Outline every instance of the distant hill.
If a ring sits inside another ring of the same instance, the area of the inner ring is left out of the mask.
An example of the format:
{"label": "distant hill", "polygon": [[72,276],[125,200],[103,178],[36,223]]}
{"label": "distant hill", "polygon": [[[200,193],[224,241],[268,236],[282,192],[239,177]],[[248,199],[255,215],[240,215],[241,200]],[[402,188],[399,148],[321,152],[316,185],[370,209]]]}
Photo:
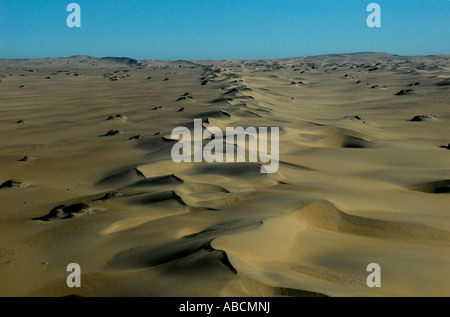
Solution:
{"label": "distant hill", "polygon": [[333,63],[356,62],[369,62],[384,61],[407,60],[415,60],[413,59],[428,57],[445,58],[449,59],[450,55],[440,55],[418,56],[396,55],[387,53],[377,52],[361,52],[357,53],[335,54],[320,55],[318,56],[312,56],[297,58],[292,58],[302,60],[306,62],[324,62]]}
{"label": "distant hill", "polygon": [[340,64],[345,63],[370,63],[386,61],[403,61],[407,60],[416,61],[433,58],[438,59],[450,59],[450,54],[440,55],[406,56],[377,52],[362,52],[358,53],[332,54],[313,56],[272,59],[232,60],[199,60],[195,61],[181,60],[138,60],[128,57],[95,57],[84,55],[78,55],[69,57],[30,59],[0,59],[0,67],[5,68],[31,68],[78,69],[101,68],[147,67],[183,66],[188,67],[214,64],[217,65],[233,65],[245,63],[277,63],[282,65],[289,64],[314,63]]}
{"label": "distant hill", "polygon": [[75,55],[77,56],[53,58],[31,59],[0,59],[0,66],[17,67],[38,67],[61,68],[88,69],[86,68],[105,68],[122,67],[141,66],[142,64],[138,60],[127,57],[105,57],[101,58],[83,55]]}

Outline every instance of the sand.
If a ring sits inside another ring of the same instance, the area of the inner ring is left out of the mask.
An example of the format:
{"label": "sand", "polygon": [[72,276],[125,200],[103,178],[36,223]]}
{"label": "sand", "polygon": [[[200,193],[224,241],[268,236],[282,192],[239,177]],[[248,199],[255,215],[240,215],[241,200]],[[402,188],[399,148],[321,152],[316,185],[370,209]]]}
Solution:
{"label": "sand", "polygon": [[[213,296],[450,296],[450,86],[450,56],[399,56],[381,53],[360,53],[274,60],[220,61],[147,61],[79,56],[69,58],[30,60],[0,60],[0,185],[0,282],[0,296]],[[171,130],[180,125],[192,128],[194,118],[203,119],[203,127],[280,127],[280,167],[275,174],[260,174],[261,162],[209,163],[174,163],[171,158]],[[82,270],[81,288],[67,288],[67,264],[78,263]],[[381,268],[381,288],[369,288],[366,283],[368,263],[378,263]]]}

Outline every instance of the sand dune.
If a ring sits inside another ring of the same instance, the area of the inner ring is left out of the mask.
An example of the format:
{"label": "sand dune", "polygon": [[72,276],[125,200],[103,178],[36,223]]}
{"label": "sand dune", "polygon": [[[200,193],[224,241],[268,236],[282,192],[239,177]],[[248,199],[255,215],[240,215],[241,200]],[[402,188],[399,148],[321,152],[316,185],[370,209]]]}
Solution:
{"label": "sand dune", "polygon": [[[361,53],[269,60],[200,61],[141,61],[130,58],[100,58],[85,56],[31,60],[0,60],[0,202],[0,296],[62,296],[72,294],[87,296],[449,296],[450,286],[450,182],[450,123],[449,56],[400,56],[381,53]],[[263,162],[176,163],[171,159],[172,130],[179,125],[194,129],[194,119],[202,119],[203,130],[212,127],[280,127],[280,163],[277,173],[260,173]],[[75,262],[82,266],[82,288],[70,290],[66,285],[66,265]],[[366,283],[368,263],[381,264],[382,288],[369,288]]]}

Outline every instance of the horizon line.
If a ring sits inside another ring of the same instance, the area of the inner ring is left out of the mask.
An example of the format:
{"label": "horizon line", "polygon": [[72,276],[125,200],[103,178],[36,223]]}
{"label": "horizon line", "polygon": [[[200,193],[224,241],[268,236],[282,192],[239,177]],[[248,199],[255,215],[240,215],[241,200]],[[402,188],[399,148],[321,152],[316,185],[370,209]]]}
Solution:
{"label": "horizon line", "polygon": [[397,54],[379,51],[359,51],[357,52],[331,53],[312,55],[295,56],[283,57],[261,58],[231,58],[209,59],[169,59],[149,58],[145,58],[141,59],[128,56],[98,56],[82,54],[78,54],[67,56],[55,56],[38,57],[16,58],[0,57],[0,60],[32,60],[55,59],[65,59],[77,57],[87,57],[101,59],[113,58],[120,59],[130,59],[138,61],[228,61],[232,60],[236,61],[253,60],[274,60],[287,59],[298,58],[317,57],[335,55],[346,55],[369,54],[384,54],[393,56],[406,57],[436,56],[449,56],[450,58],[450,53],[428,54]]}

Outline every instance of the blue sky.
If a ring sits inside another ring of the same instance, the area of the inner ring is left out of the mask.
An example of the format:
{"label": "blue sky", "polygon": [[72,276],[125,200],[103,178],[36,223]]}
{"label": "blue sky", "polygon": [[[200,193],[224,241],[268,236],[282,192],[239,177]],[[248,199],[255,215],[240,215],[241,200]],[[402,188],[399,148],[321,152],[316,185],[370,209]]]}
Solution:
{"label": "blue sky", "polygon": [[[141,59],[229,59],[274,58],[367,51],[387,52],[397,54],[450,54],[450,1],[446,0],[282,0],[150,0],[146,1],[140,0],[0,0],[0,58],[32,58],[69,56],[81,54],[95,56],[125,56]],[[73,1],[81,6],[81,28],[69,28],[66,24],[66,6]],[[381,6],[381,28],[369,28],[366,24],[367,15],[366,8],[373,1]]]}

